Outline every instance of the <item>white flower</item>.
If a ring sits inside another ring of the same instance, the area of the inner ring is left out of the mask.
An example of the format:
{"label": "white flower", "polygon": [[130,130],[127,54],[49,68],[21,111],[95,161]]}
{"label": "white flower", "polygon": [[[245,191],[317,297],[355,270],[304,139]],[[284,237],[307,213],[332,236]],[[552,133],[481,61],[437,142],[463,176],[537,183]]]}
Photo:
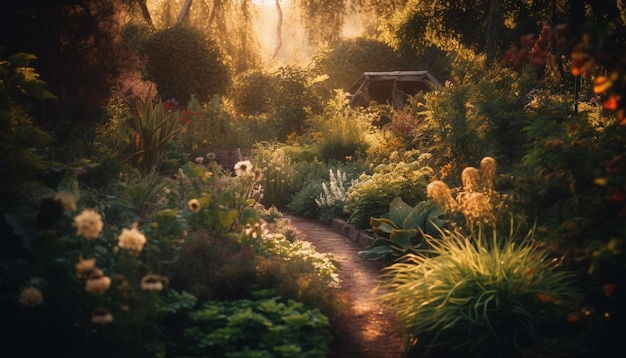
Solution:
{"label": "white flower", "polygon": [[244,160],[246,161],[240,161],[236,163],[234,167],[236,176],[249,176],[254,175],[254,171],[253,170],[254,168],[252,164],[249,160]]}

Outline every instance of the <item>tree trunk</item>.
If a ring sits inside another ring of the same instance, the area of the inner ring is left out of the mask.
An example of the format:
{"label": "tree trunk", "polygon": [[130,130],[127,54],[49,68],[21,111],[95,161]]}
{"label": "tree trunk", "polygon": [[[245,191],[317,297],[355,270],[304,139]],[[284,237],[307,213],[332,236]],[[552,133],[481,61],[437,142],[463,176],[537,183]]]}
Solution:
{"label": "tree trunk", "polygon": [[282,10],[280,4],[280,0],[275,0],[275,3],[278,16],[277,23],[276,34],[278,43],[277,44],[274,51],[272,58],[275,58],[277,55],[282,46],[282,25],[283,17]]}
{"label": "tree trunk", "polygon": [[150,25],[152,25],[152,23],[151,16],[149,12],[146,4],[146,0],[137,0],[137,2],[139,6],[143,17],[146,22]]}
{"label": "tree trunk", "polygon": [[176,21],[175,26],[178,25],[182,24],[182,23],[187,16],[191,5],[192,4],[192,0],[186,0],[186,1]]}
{"label": "tree trunk", "polygon": [[490,2],[487,21],[487,34],[485,42],[485,46],[484,50],[487,58],[492,60],[495,58],[497,49],[498,34],[500,33],[502,20],[502,12],[500,2],[500,0],[491,0]]}

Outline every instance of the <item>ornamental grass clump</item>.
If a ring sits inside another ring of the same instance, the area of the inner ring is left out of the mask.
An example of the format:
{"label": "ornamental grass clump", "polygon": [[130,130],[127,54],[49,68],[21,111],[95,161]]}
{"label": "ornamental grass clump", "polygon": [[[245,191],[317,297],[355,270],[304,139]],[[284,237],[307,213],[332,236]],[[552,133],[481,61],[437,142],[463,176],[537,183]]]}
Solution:
{"label": "ornamental grass clump", "polygon": [[475,237],[467,237],[455,232],[445,232],[441,239],[426,238],[432,250],[406,255],[403,260],[386,268],[381,277],[382,301],[396,312],[399,323],[406,332],[407,345],[412,350],[442,350],[455,356],[519,356],[521,348],[549,339],[547,326],[552,322],[564,320],[570,304],[574,302],[576,295],[572,287],[574,275],[559,266],[559,261],[550,259],[549,252],[539,247],[528,237],[518,243],[511,237],[498,237],[495,231],[491,240],[480,233]]}

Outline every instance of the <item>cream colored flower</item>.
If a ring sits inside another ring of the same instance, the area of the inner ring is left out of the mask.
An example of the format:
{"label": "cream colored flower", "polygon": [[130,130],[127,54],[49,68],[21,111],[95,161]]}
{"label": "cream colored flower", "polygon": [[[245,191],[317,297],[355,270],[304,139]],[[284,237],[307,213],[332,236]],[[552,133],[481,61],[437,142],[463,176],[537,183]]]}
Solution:
{"label": "cream colored flower", "polygon": [[105,308],[100,307],[95,309],[92,313],[91,320],[92,323],[97,324],[104,325],[109,323],[113,321],[113,317],[109,310]]}
{"label": "cream colored flower", "polygon": [[459,201],[461,205],[461,212],[469,219],[473,221],[480,220],[485,222],[489,222],[493,220],[493,208],[491,203],[489,197],[481,193],[465,193],[464,195],[460,196]]}
{"label": "cream colored flower", "polygon": [[161,277],[159,275],[151,274],[143,277],[141,281],[141,286],[142,290],[149,291],[160,291],[163,289],[163,285]]}
{"label": "cream colored flower", "polygon": [[479,183],[480,179],[480,174],[477,168],[473,167],[466,167],[462,172],[461,178],[462,180],[464,191],[469,192],[474,192],[480,189]]}
{"label": "cream colored flower", "polygon": [[74,217],[74,222],[77,229],[77,235],[84,237],[86,239],[92,239],[98,237],[102,231],[103,225],[102,219],[100,214],[93,210],[89,209],[85,209],[78,215]]}
{"label": "cream colored flower", "polygon": [[69,192],[59,192],[54,195],[54,200],[59,201],[62,205],[64,209],[64,210],[71,211],[78,209],[77,208],[75,195]]}
{"label": "cream colored flower", "polygon": [[240,161],[236,163],[234,167],[236,176],[249,176],[254,175],[254,171],[253,170],[254,168],[252,164],[249,160],[244,160],[246,161]]}
{"label": "cream colored flower", "polygon": [[111,284],[111,279],[107,276],[105,276],[101,270],[97,268],[93,270],[85,284],[85,288],[87,292],[94,294],[102,294],[108,290]]}
{"label": "cream colored flower", "polygon": [[92,272],[96,269],[96,262],[95,258],[91,258],[93,259],[81,259],[75,266],[76,270],[76,274],[78,278],[85,278],[89,277]]}
{"label": "cream colored flower", "polygon": [[490,157],[484,157],[480,163],[480,173],[482,182],[485,190],[489,192],[493,191],[496,173],[496,162],[494,158]]}
{"label": "cream colored flower", "polygon": [[201,206],[198,200],[199,199],[192,199],[188,201],[188,207],[190,211],[194,212],[198,212],[201,208]]}
{"label": "cream colored flower", "polygon": [[131,229],[124,228],[118,238],[118,246],[121,248],[126,249],[130,251],[135,254],[139,254],[143,248],[147,240],[145,236],[137,229],[139,223],[135,222]]}
{"label": "cream colored flower", "polygon": [[34,287],[25,287],[22,291],[19,297],[19,303],[25,307],[34,308],[42,304],[43,300],[43,296],[40,290]]}
{"label": "cream colored flower", "polygon": [[433,200],[438,206],[449,209],[456,206],[456,201],[453,199],[451,190],[444,182],[435,180],[427,185],[427,196]]}

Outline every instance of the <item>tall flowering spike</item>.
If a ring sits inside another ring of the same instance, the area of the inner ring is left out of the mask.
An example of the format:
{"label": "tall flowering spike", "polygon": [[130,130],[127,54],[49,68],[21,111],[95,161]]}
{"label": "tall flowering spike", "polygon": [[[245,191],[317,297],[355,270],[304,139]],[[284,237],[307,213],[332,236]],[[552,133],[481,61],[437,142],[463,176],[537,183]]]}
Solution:
{"label": "tall flowering spike", "polygon": [[493,219],[493,208],[488,196],[487,196],[482,193],[466,193],[459,198],[462,213],[471,221],[475,221],[479,220],[485,222],[491,222]]}
{"label": "tall flowering spike", "polygon": [[84,210],[78,215],[74,217],[74,223],[77,229],[77,235],[83,237],[88,240],[96,238],[99,236],[102,230],[103,226],[101,215],[95,211],[90,209]]}
{"label": "tall flowering spike", "polygon": [[463,187],[465,192],[474,192],[479,190],[480,176],[479,170],[474,167],[466,167],[463,171],[461,176]]}
{"label": "tall flowering spike", "polygon": [[445,208],[450,209],[456,206],[456,201],[453,199],[451,190],[444,182],[435,180],[427,185],[427,196],[433,200],[438,206]]}
{"label": "tall flowering spike", "polygon": [[135,222],[130,230],[124,228],[118,238],[118,247],[129,250],[132,254],[139,254],[147,240],[145,236],[137,229],[139,223]]}
{"label": "tall flowering spike", "polygon": [[482,182],[485,190],[489,192],[493,191],[496,173],[496,162],[494,158],[487,156],[482,159],[480,163],[480,173]]}

